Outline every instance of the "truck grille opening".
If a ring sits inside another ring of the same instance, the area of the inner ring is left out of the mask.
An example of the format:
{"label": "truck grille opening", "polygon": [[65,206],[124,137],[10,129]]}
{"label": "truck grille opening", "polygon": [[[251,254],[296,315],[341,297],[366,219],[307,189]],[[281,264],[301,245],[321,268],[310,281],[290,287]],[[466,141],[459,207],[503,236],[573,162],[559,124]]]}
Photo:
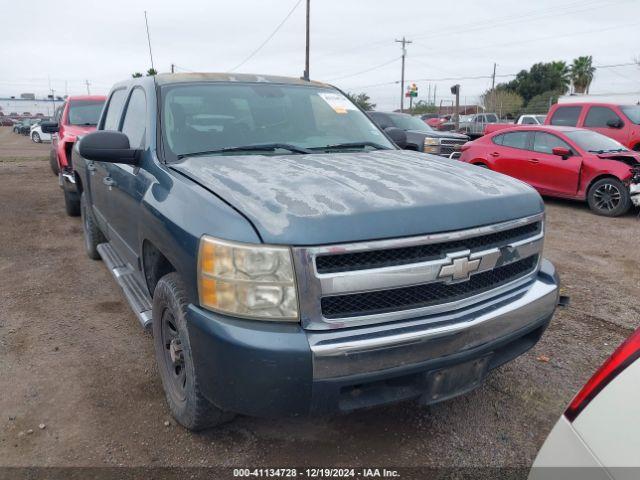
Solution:
{"label": "truck grille opening", "polygon": [[432,283],[379,291],[323,297],[321,301],[322,312],[325,318],[340,318],[385,313],[393,311],[413,309],[451,302],[485,292],[518,279],[534,271],[538,262],[538,256],[535,255],[501,267],[474,275],[467,281],[452,284],[438,283]]}
{"label": "truck grille opening", "polygon": [[534,222],[515,228],[470,238],[439,243],[418,245],[407,247],[329,255],[316,256],[316,269],[319,274],[362,270],[423,262],[445,257],[448,252],[468,249],[472,252],[501,246],[533,236],[541,231],[541,222]]}

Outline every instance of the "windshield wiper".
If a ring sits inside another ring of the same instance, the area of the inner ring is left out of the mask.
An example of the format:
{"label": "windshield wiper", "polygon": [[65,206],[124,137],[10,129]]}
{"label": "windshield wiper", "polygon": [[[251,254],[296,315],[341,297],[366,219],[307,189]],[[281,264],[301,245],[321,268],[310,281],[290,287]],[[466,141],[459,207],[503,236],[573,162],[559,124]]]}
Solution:
{"label": "windshield wiper", "polygon": [[274,151],[278,149],[287,150],[294,153],[306,154],[313,153],[311,150],[291,144],[283,143],[268,143],[264,144],[255,144],[240,146],[227,147],[213,150],[197,152],[192,152],[178,155],[178,160],[187,157],[208,155],[231,152],[254,151]]}
{"label": "windshield wiper", "polygon": [[375,142],[367,141],[362,141],[360,142],[351,142],[336,144],[327,145],[322,147],[313,147],[312,150],[332,150],[352,148],[360,148],[371,147],[377,150],[389,150],[390,148],[382,145]]}

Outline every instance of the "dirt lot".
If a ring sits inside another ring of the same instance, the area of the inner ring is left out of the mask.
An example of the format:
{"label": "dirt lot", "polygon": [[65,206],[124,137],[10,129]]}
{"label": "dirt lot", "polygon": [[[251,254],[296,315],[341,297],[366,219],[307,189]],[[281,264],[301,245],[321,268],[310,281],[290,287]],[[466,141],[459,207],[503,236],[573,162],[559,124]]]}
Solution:
{"label": "dirt lot", "polygon": [[547,201],[548,234],[545,251],[561,273],[564,293],[571,296],[571,307],[558,312],[542,341],[529,353],[493,373],[482,388],[466,396],[424,409],[409,403],[336,417],[270,420],[241,417],[218,429],[196,435],[186,431],[170,420],[154,363],[152,338],[142,331],[103,263],[89,260],[84,253],[80,220],[65,216],[62,195],[46,161],[49,145],[36,145],[2,127],[0,135],[0,390],[0,465],[113,466],[117,465],[228,466],[301,465],[408,466],[530,466],[540,445],[574,393],[610,353],[638,325],[640,280],[640,222],[635,213],[614,220],[593,215],[583,205],[571,202]]}

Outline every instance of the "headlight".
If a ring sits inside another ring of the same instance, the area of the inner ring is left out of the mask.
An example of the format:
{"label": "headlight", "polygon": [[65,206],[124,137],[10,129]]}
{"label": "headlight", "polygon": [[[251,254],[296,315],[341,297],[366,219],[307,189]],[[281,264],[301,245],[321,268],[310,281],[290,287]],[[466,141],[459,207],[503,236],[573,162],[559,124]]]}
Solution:
{"label": "headlight", "polygon": [[424,140],[424,146],[423,151],[426,153],[432,153],[436,154],[440,152],[440,143],[438,139],[434,138],[426,137]]}
{"label": "headlight", "polygon": [[198,282],[200,305],[206,308],[230,315],[264,320],[285,321],[298,321],[298,304],[291,253],[289,248],[284,247],[237,243],[220,240],[207,236],[202,236],[200,243],[198,261]]}

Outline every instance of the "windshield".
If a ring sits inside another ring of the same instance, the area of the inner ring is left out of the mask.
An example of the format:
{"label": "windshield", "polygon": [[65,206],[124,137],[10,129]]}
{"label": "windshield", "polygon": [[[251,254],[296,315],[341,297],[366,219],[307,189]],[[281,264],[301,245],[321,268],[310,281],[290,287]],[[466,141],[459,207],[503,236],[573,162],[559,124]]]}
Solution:
{"label": "windshield", "polygon": [[[210,83],[206,84],[186,84],[170,85],[163,88],[163,107],[162,112],[163,138],[168,155],[176,157],[202,152],[213,152],[221,154],[243,151],[240,147],[250,147],[245,154],[300,154],[311,149],[320,151],[324,149],[333,151],[337,148],[367,150],[381,148],[395,148],[372,122],[357,107],[338,91],[328,88],[310,86],[257,83]],[[263,149],[255,148],[264,145]]]}
{"label": "windshield", "polygon": [[70,103],[68,116],[70,125],[97,125],[98,120],[104,104],[104,101],[74,101]]}
{"label": "windshield", "polygon": [[620,143],[608,137],[593,131],[585,130],[566,132],[566,136],[569,138],[581,148],[590,152],[597,153],[601,153],[615,151],[626,151],[627,149]]}
{"label": "windshield", "polygon": [[546,115],[536,115],[535,117],[539,124],[544,124],[546,117]]}
{"label": "windshield", "polygon": [[408,115],[398,114],[389,114],[388,116],[390,120],[394,126],[403,130],[411,130],[425,132],[430,132],[434,130],[422,120],[419,118]]}
{"label": "windshield", "polygon": [[640,124],[640,106],[636,105],[634,106],[621,106],[621,109],[631,122],[635,124]]}

